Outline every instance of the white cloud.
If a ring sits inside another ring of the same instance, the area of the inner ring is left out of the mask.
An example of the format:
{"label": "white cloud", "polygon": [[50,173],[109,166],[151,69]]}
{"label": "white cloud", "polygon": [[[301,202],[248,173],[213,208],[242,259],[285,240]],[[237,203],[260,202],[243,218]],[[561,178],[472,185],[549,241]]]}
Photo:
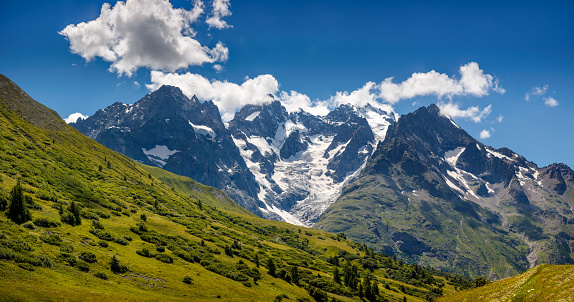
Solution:
{"label": "white cloud", "polygon": [[66,119],[65,117],[64,121],[68,124],[70,123],[74,123],[79,119],[86,119],[89,117],[78,112],[70,114]]}
{"label": "white cloud", "polygon": [[502,122],[504,117],[501,115],[500,114],[497,118],[498,123],[501,123]]}
{"label": "white cloud", "polygon": [[459,117],[472,120],[476,123],[478,123],[492,112],[492,105],[488,105],[488,106],[481,110],[479,107],[475,106],[470,107],[464,110],[460,108],[458,104],[450,103],[439,103],[437,104],[441,111],[441,113],[449,116],[453,118],[457,118]]}
{"label": "white cloud", "polygon": [[377,95],[373,93],[377,85],[373,82],[367,82],[363,87],[356,90],[350,93],[346,91],[342,92],[336,92],[335,96],[331,97],[331,101],[337,105],[346,104],[350,104],[361,107],[365,106],[370,103],[376,103]]}
{"label": "white cloud", "polygon": [[59,34],[65,36],[70,43],[70,51],[81,56],[87,61],[100,57],[104,60],[112,63],[110,70],[119,74],[131,76],[138,68],[145,67],[155,70],[175,71],[181,68],[227,60],[229,50],[220,42],[212,49],[202,45],[194,38],[195,32],[191,26],[203,12],[203,2],[196,1],[193,9],[187,10],[180,8],[174,8],[168,0],[127,0],[118,2],[112,7],[106,3],[102,6],[100,16],[94,20],[66,26]]}
{"label": "white cloud", "polygon": [[164,85],[172,85],[180,88],[185,95],[191,98],[195,95],[202,100],[212,100],[219,108],[223,120],[227,121],[231,120],[237,110],[248,104],[265,104],[270,102],[274,99],[269,97],[269,94],[273,95],[279,91],[279,85],[276,79],[272,76],[267,74],[258,76],[252,79],[248,79],[240,85],[234,83],[217,81],[211,81],[198,74],[187,73],[183,74],[171,73],[165,73],[158,71],[151,71],[151,84],[146,85],[147,88],[153,91]]}
{"label": "white cloud", "polygon": [[295,91],[288,93],[281,90],[280,97],[282,104],[288,112],[295,112],[301,109],[305,111],[314,115],[319,115],[323,116],[328,114],[333,108],[333,104],[328,101],[318,101],[312,102],[310,98],[306,95]]}
{"label": "white cloud", "polygon": [[218,64],[214,64],[213,67],[213,68],[217,73],[221,73],[223,69],[222,65]]}
{"label": "white cloud", "polygon": [[526,101],[530,101],[532,95],[533,96],[540,96],[544,95],[547,91],[548,89],[548,85],[545,85],[541,87],[535,87],[526,93],[525,98]]}
{"label": "white cloud", "polygon": [[491,137],[491,135],[490,131],[489,131],[485,129],[480,132],[480,139],[487,139]]}
{"label": "white cloud", "polygon": [[134,85],[137,89],[138,88],[141,86],[139,83],[140,82],[134,81]]}
{"label": "white cloud", "polygon": [[502,94],[506,92],[491,75],[484,73],[476,62],[471,62],[461,66],[459,72],[461,75],[460,81],[447,75],[439,73],[433,70],[426,73],[413,73],[411,77],[400,83],[393,83],[393,77],[385,79],[378,87],[380,91],[379,97],[389,103],[394,104],[403,99],[408,99],[419,96],[435,95],[439,98],[446,97],[450,98],[454,96],[465,95],[470,95],[480,97],[488,95],[490,90]]}
{"label": "white cloud", "polygon": [[559,105],[558,101],[555,99],[551,97],[546,97],[545,99],[544,97],[545,105],[551,107],[555,107]]}
{"label": "white cloud", "polygon": [[213,0],[212,6],[213,8],[212,12],[212,16],[206,20],[206,22],[210,28],[214,27],[218,29],[223,29],[228,28],[233,26],[228,25],[226,21],[222,20],[221,19],[232,14],[229,8],[229,0]]}

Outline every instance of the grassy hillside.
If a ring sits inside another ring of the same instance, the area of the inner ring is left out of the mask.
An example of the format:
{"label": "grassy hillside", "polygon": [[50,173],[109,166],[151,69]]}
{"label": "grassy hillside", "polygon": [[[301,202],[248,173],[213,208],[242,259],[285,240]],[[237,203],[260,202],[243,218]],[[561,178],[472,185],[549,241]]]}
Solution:
{"label": "grassy hillside", "polygon": [[250,216],[255,216],[254,214],[242,207],[230,198],[223,192],[215,188],[201,184],[188,177],[177,175],[157,167],[155,167],[144,165],[140,165],[140,167],[165,184],[188,196],[190,196],[197,200],[201,200],[205,204],[210,205],[219,209]]}
{"label": "grassy hillside", "polygon": [[540,265],[520,275],[508,278],[471,290],[462,291],[448,295],[437,300],[443,302],[454,301],[525,301],[572,301],[574,294],[574,265]]}
{"label": "grassy hillside", "polygon": [[[372,301],[420,301],[473,285],[467,278],[405,263],[400,259],[394,259],[346,239],[344,234],[337,235],[274,221],[263,220],[240,209],[219,191],[153,168],[145,167],[100,145],[67,125],[52,111],[33,100],[5,77],[0,76],[0,301],[214,301],[305,301],[333,299],[337,301],[360,301],[360,295]],[[16,223],[9,218],[14,212],[10,208],[21,200],[31,215]],[[38,117],[43,122],[31,124],[32,117]],[[335,271],[342,277],[336,282]]]}

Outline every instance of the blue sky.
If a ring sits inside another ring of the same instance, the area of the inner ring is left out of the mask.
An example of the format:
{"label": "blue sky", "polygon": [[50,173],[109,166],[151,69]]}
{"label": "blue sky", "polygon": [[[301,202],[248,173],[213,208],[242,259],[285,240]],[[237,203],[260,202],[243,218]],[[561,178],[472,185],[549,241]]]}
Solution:
{"label": "blue sky", "polygon": [[[70,47],[73,39],[92,38],[99,31],[81,32],[77,24],[100,19],[103,1],[50,1],[3,1],[0,5],[0,72],[13,80],[38,101],[54,109],[64,118],[76,111],[88,115],[117,101],[133,103],[162,83],[188,85],[186,92],[197,90],[203,98],[216,98],[219,106],[230,112],[245,103],[262,102],[260,94],[270,92],[294,105],[329,107],[346,101],[360,103],[365,100],[392,105],[397,113],[405,114],[430,103],[450,104],[455,121],[476,138],[493,147],[508,147],[541,166],[556,162],[563,162],[574,168],[573,148],[574,110],[574,4],[570,1],[280,1],[216,1],[220,6],[215,9],[212,1],[203,1],[202,14],[192,15],[198,2],[172,1],[165,8],[153,8],[137,11],[141,14],[157,12],[159,23],[138,20],[137,12],[119,35],[130,45],[126,54],[118,50],[106,60],[94,45],[78,45],[74,54]],[[171,34],[182,41],[194,41],[196,48],[182,54],[179,61],[158,58],[173,51],[154,39],[155,24],[165,25],[174,18],[162,18],[180,8],[186,11],[189,26]],[[464,83],[461,67],[468,67],[469,86]],[[110,2],[109,10],[116,12],[116,2]],[[102,35],[100,47],[109,42]],[[391,84],[381,88],[385,81]],[[70,25],[68,32],[61,32]]]}

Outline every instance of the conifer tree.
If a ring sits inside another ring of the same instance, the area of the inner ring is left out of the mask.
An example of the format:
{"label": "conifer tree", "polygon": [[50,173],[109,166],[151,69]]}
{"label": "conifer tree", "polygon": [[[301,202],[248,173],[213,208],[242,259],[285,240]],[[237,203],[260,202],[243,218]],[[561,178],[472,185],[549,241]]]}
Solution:
{"label": "conifer tree", "polygon": [[292,266],[291,269],[291,278],[293,283],[297,285],[298,283],[299,285],[299,275],[297,266]]}
{"label": "conifer tree", "polygon": [[341,279],[339,271],[337,267],[335,267],[333,276],[333,280],[335,283],[339,283],[339,284],[341,283]]}
{"label": "conifer tree", "polygon": [[254,262],[256,266],[257,267],[261,266],[260,265],[258,254],[255,254],[255,257]]}
{"label": "conifer tree", "polygon": [[8,209],[7,216],[13,221],[20,224],[32,219],[30,211],[25,203],[25,200],[20,182],[18,179],[17,183],[10,193],[10,205]]}
{"label": "conifer tree", "polygon": [[269,256],[266,267],[268,269],[268,273],[272,276],[275,277],[276,273],[276,267],[274,262],[272,258],[270,257]]}

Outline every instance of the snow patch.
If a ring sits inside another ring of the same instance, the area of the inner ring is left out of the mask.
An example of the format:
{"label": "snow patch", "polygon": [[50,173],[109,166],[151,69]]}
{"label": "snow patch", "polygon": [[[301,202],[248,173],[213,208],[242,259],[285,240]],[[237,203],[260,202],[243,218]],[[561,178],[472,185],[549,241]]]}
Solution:
{"label": "snow patch", "polygon": [[489,153],[501,159],[505,159],[513,161],[512,160],[512,159],[502,154],[490,149],[486,149],[488,153]]}
{"label": "snow patch", "polygon": [[257,111],[252,113],[244,119],[247,121],[252,121],[259,116],[260,112],[261,111]]}
{"label": "snow patch", "polygon": [[446,152],[445,153],[444,157],[451,167],[456,167],[456,163],[461,153],[465,151],[465,147],[458,147],[454,149]]}
{"label": "snow patch", "polygon": [[153,148],[148,150],[144,148],[142,148],[142,152],[147,156],[149,160],[157,164],[158,166],[164,168],[162,167],[166,165],[166,160],[168,160],[170,156],[171,156],[176,153],[182,151],[176,150],[170,150],[167,146],[163,145],[157,145]]}
{"label": "snow patch", "polygon": [[188,120],[188,122],[193,128],[195,133],[205,136],[207,136],[209,135],[212,139],[216,137],[216,134],[214,130],[213,132],[213,129],[207,126],[203,125],[196,125],[192,123],[192,122]]}

